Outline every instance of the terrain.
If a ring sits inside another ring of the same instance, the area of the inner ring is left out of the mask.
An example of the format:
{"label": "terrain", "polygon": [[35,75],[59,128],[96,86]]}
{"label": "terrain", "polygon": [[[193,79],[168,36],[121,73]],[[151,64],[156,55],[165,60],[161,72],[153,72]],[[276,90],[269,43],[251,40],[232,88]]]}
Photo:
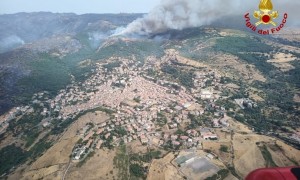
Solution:
{"label": "terrain", "polygon": [[[117,27],[124,26],[135,19],[142,14],[122,14],[118,15],[108,14],[103,15],[91,14],[82,15],[70,14],[57,14],[42,12],[40,13],[21,13],[10,15],[0,15],[0,22],[1,26],[0,31],[0,54],[1,52],[0,79],[1,84],[0,91],[0,115],[12,107],[21,104],[26,104],[31,97],[33,92],[37,92],[46,90],[54,94],[60,89],[66,86],[70,81],[71,75],[81,79],[85,74],[90,71],[90,67],[77,67],[79,62],[89,58],[94,59],[93,56],[97,54],[95,50],[105,38],[113,34]],[[47,70],[49,65],[53,68],[48,71]],[[60,80],[55,82],[58,76]],[[53,70],[57,71],[54,74]]]}
{"label": "terrain", "polygon": [[[214,26],[169,31],[145,37],[110,36],[121,27],[142,15],[136,14],[102,15],[85,15],[41,13],[0,15],[0,23],[9,27],[18,26],[11,31],[0,27],[2,42],[7,41],[6,37],[10,37],[11,43],[1,43],[0,60],[0,147],[1,163],[0,176],[9,179],[163,179],[194,179],[198,177],[205,179],[242,179],[252,170],[262,167],[300,166],[300,120],[299,116],[300,76],[300,52],[299,29],[288,29],[281,34],[273,36],[261,36],[245,31],[226,27]],[[32,21],[21,21],[25,17]],[[32,34],[29,29],[36,29]]]}

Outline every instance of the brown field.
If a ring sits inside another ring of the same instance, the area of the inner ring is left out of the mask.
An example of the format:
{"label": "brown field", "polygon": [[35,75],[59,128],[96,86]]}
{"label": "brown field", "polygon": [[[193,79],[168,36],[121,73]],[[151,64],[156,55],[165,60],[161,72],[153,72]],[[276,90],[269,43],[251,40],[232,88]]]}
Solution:
{"label": "brown field", "polygon": [[31,171],[25,173],[24,175],[24,179],[56,179],[62,179],[57,175],[61,174],[62,165],[54,165],[52,166],[51,166],[35,170],[31,170]]}
{"label": "brown field", "polygon": [[[232,55],[220,53],[219,53],[212,55],[211,62],[209,65],[214,68],[215,68],[219,69],[225,73],[224,76],[233,78],[236,77],[240,77],[246,80],[251,82],[256,80],[258,81],[265,82],[266,80],[264,76],[256,69],[254,65],[252,65],[244,63],[238,59],[238,57]],[[228,70],[224,70],[224,66],[228,66],[229,68]]]}
{"label": "brown field", "polygon": [[[230,119],[229,121],[234,132],[232,141],[229,133],[225,135],[225,132],[222,132],[221,129],[215,129],[216,132],[219,137],[219,141],[203,141],[203,149],[208,149],[218,156],[221,161],[225,164],[231,164],[232,156],[234,157],[233,162],[235,168],[237,173],[243,178],[250,172],[255,169],[259,168],[266,167],[266,162],[259,148],[256,143],[261,143],[265,144],[267,148],[271,155],[274,162],[277,166],[292,166],[297,165],[296,162],[300,162],[300,151],[274,138],[262,135],[258,135],[254,133],[245,125],[237,121]],[[234,151],[230,153],[226,153],[219,151],[221,144],[228,146],[230,152],[231,142]],[[225,179],[233,179],[231,174]]]}
{"label": "brown field", "polygon": [[90,180],[95,179],[93,180],[100,179],[113,179],[117,178],[118,180],[117,176],[118,170],[114,168],[113,162],[116,152],[115,150],[104,150],[100,149],[102,150],[97,150],[95,151],[95,155],[88,160],[87,161],[87,162],[80,167],[76,167],[76,164],[72,165],[66,176],[66,179],[83,179]]}
{"label": "brown field", "polygon": [[135,140],[130,143],[128,143],[127,148],[128,151],[132,154],[140,153],[142,154],[147,153],[147,146],[142,145],[140,141],[141,140]]}
{"label": "brown field", "polygon": [[226,87],[237,90],[240,89],[240,86],[237,85],[233,83],[228,83],[230,84],[226,84]]}
{"label": "brown field", "polygon": [[260,96],[252,92],[250,92],[249,95],[249,97],[255,101],[258,101],[261,102],[265,100]]}
{"label": "brown field", "polygon": [[278,165],[280,167],[284,167],[289,166],[291,165],[291,161],[283,154],[283,151],[282,151],[276,147],[272,147],[272,145],[268,145],[268,149],[271,154],[274,161],[276,165]]}
{"label": "brown field", "polygon": [[241,177],[245,177],[249,172],[255,169],[265,167],[265,162],[263,157],[259,149],[255,143],[262,140],[258,136],[246,135],[235,135],[234,138],[233,142],[234,154],[234,162],[235,168],[237,172]]}
{"label": "brown field", "polygon": [[[231,143],[229,142],[216,142],[208,141],[204,141],[203,144],[203,149],[206,150],[210,150],[219,157],[222,162],[226,162],[230,163],[231,161],[231,152],[230,154],[231,148]],[[222,145],[227,146],[228,148],[228,152],[224,152],[220,151],[221,144]]]}
{"label": "brown field", "polygon": [[[255,101],[261,101],[259,102],[264,101],[264,97],[260,97],[265,95],[264,94],[262,91],[252,87],[250,88],[249,89],[249,97]],[[263,94],[260,96],[257,94],[259,93]]]}
{"label": "brown field", "polygon": [[300,151],[288,145],[281,141],[276,141],[277,145],[282,149],[282,152],[285,156],[290,158],[291,159],[292,159],[300,165]]}
{"label": "brown field", "polygon": [[105,113],[101,112],[95,113],[89,113],[81,117],[75,122],[71,125],[58,141],[39,158],[33,163],[28,167],[25,170],[26,173],[22,174],[23,179],[39,179],[43,178],[56,179],[56,178],[60,179],[69,162],[70,158],[69,157],[71,153],[74,146],[80,137],[76,135],[77,131],[84,126],[89,122],[100,123],[105,121],[109,118]]}
{"label": "brown field", "polygon": [[293,55],[289,53],[290,54],[280,53],[276,53],[278,54],[274,54],[274,59],[266,61],[272,63],[287,63],[293,61],[297,59],[298,58]]}
{"label": "brown field", "polygon": [[[241,134],[236,134],[233,141],[234,155],[234,163],[237,173],[242,177],[244,177],[251,171],[258,168],[265,167],[266,163],[263,156],[262,156],[261,152],[256,143],[258,142],[262,142],[266,144],[267,148],[271,155],[273,160],[277,166],[292,166],[296,164],[294,162],[300,162],[300,151],[295,149],[292,147],[280,141],[277,141],[273,138],[266,136],[254,134],[247,134],[249,135]],[[277,146],[274,146],[274,142],[276,142]],[[291,159],[294,161],[293,163]]]}
{"label": "brown field", "polygon": [[235,131],[233,132],[244,133],[242,134],[252,133],[252,130],[249,129],[249,127],[231,118],[229,118],[228,121],[230,123],[230,127]]}
{"label": "brown field", "polygon": [[173,153],[168,153],[164,158],[160,159],[156,159],[152,161],[149,171],[148,175],[147,180],[172,180],[177,179],[179,180],[184,178],[179,174],[179,173],[177,169],[171,164],[171,162],[175,157]]}
{"label": "brown field", "polygon": [[216,129],[215,132],[218,136],[220,140],[221,138],[222,142],[226,141],[230,141],[231,139],[231,133],[229,132],[225,132],[221,129]]}
{"label": "brown field", "polygon": [[292,65],[288,63],[271,63],[282,71],[285,72],[289,71],[293,69],[294,69],[296,68]]}
{"label": "brown field", "polygon": [[183,64],[187,66],[197,67],[196,68],[206,67],[208,66],[204,64],[194,60],[189,59],[185,57],[179,55],[179,51],[178,53],[175,49],[169,49],[165,50],[165,55],[162,59],[162,61],[176,60],[178,63]]}
{"label": "brown field", "polygon": [[207,67],[208,66],[204,64],[190,59],[180,56],[177,56],[177,60],[179,63],[194,67],[199,68],[203,67]]}
{"label": "brown field", "polygon": [[246,37],[245,33],[242,32],[238,30],[228,29],[221,29],[223,30],[219,30],[219,35],[225,37],[225,36],[229,36]]}

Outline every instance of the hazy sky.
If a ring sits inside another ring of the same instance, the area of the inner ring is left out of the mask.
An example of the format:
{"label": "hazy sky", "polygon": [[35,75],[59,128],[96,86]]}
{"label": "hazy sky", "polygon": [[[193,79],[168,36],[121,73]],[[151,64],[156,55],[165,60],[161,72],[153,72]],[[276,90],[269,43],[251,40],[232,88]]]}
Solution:
{"label": "hazy sky", "polygon": [[0,0],[0,14],[8,14],[20,12],[37,12],[41,11],[60,12],[73,12],[78,14],[91,13],[123,13],[121,12],[130,13],[146,13],[159,4],[160,0]]}

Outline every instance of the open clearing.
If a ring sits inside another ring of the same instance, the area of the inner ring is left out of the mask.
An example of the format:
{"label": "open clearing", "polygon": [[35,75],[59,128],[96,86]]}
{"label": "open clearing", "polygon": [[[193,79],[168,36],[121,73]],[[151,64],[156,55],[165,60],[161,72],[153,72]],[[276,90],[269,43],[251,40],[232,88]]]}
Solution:
{"label": "open clearing", "polygon": [[295,68],[294,66],[289,63],[290,62],[294,61],[298,58],[293,55],[289,53],[288,54],[282,53],[278,53],[274,55],[274,59],[268,60],[267,62],[271,63],[275,66],[279,68],[281,69],[279,70],[286,72],[284,71],[288,71]]}
{"label": "open clearing", "polygon": [[72,166],[67,174],[66,179],[113,179],[117,178],[118,180],[117,176],[118,170],[114,169],[113,160],[116,154],[116,150],[96,150],[94,156],[87,160],[87,162],[80,167]]}
{"label": "open clearing", "polygon": [[293,100],[295,102],[296,102],[300,103],[300,93],[298,93],[294,95]]}
{"label": "open clearing", "polygon": [[215,53],[213,54],[212,55],[211,62],[209,62],[209,66],[213,67],[214,68],[220,69],[220,71],[225,72],[224,76],[232,78],[239,77],[243,79],[247,80],[250,82],[257,80],[258,81],[265,82],[266,80],[267,79],[263,76],[261,72],[256,69],[254,65],[247,64],[242,61],[236,56],[229,54],[219,53]]}
{"label": "open clearing", "polygon": [[89,122],[100,123],[106,121],[109,117],[105,113],[101,112],[96,112],[94,113],[88,113],[84,115],[71,125],[58,141],[30,166],[25,170],[23,175],[23,179],[37,179],[46,178],[54,179],[58,178],[60,179],[69,162],[70,158],[69,157],[75,144],[79,140],[79,136],[76,135],[78,130],[84,126]]}
{"label": "open clearing", "polygon": [[[231,155],[230,151],[231,147],[231,143],[229,142],[216,142],[206,141],[208,142],[203,142],[203,149],[208,150],[209,150],[218,156],[222,161],[222,162],[226,162],[230,163],[231,161]],[[228,152],[224,152],[220,150],[221,146],[221,145],[226,146],[228,148]]]}
{"label": "open clearing", "polygon": [[[253,134],[235,134],[233,140],[234,158],[234,162],[235,168],[238,174],[243,178],[251,171],[258,168],[266,167],[266,160],[258,146],[257,143],[263,142],[266,146],[271,155],[271,159],[274,161],[277,166],[292,166],[297,165],[293,162],[300,162],[300,152],[292,147],[287,145],[284,143],[273,138],[261,135]],[[276,146],[273,145],[276,144]]]}
{"label": "open clearing", "polygon": [[282,53],[277,53],[275,54],[274,55],[274,59],[266,61],[272,63],[287,63],[293,61],[297,59],[298,58],[293,55],[289,53],[288,54]]}
{"label": "open clearing", "polygon": [[148,175],[147,180],[170,180],[179,179],[177,180],[183,179],[182,175],[181,177],[177,170],[171,163],[171,162],[175,157],[173,153],[168,153],[164,158],[158,159],[154,159],[151,164]]}

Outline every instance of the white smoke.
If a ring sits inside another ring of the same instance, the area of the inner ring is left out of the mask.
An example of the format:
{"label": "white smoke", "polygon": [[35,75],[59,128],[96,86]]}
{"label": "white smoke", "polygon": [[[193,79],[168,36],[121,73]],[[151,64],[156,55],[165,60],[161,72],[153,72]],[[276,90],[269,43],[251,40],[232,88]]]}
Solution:
{"label": "white smoke", "polygon": [[122,34],[128,34],[137,33],[141,35],[145,35],[155,33],[159,33],[165,31],[169,29],[174,29],[181,30],[185,28],[194,27],[198,27],[203,25],[207,25],[220,17],[234,13],[232,9],[238,5],[239,1],[211,0],[162,0],[160,5],[153,9],[150,13],[146,15],[142,18],[136,20],[127,26],[127,28],[122,31]]}
{"label": "white smoke", "polygon": [[116,28],[116,29],[105,32],[101,31],[89,32],[88,35],[89,42],[91,47],[93,48],[97,48],[108,39],[113,36],[113,35],[118,34],[123,30],[126,29],[123,27],[120,27]]}
{"label": "white smoke", "polygon": [[[118,35],[133,35],[131,34],[146,35],[160,33],[165,31],[169,29],[181,30],[185,28],[198,27],[205,25],[209,25],[213,22],[225,16],[236,15],[242,15],[247,12],[253,12],[254,10],[258,10],[258,5],[260,0],[253,1],[251,0],[247,1],[241,0],[177,0],[161,0],[161,3],[148,14],[143,17],[138,19],[134,21],[125,28],[122,32],[118,33]],[[289,7],[291,4],[295,7],[299,8],[299,2],[294,2],[291,0],[285,0],[284,2],[279,0],[273,0],[274,8],[278,8],[281,9],[285,7]],[[286,9],[287,13],[290,10]],[[292,15],[295,12],[290,12]]]}
{"label": "white smoke", "polygon": [[96,48],[99,47],[100,44],[108,38],[109,34],[101,32],[91,32],[87,34],[89,35],[89,41],[92,48]]}
{"label": "white smoke", "polygon": [[0,53],[4,52],[11,49],[18,47],[24,44],[25,44],[24,40],[19,37],[20,36],[13,35],[11,36],[9,36],[4,38],[0,40]]}

